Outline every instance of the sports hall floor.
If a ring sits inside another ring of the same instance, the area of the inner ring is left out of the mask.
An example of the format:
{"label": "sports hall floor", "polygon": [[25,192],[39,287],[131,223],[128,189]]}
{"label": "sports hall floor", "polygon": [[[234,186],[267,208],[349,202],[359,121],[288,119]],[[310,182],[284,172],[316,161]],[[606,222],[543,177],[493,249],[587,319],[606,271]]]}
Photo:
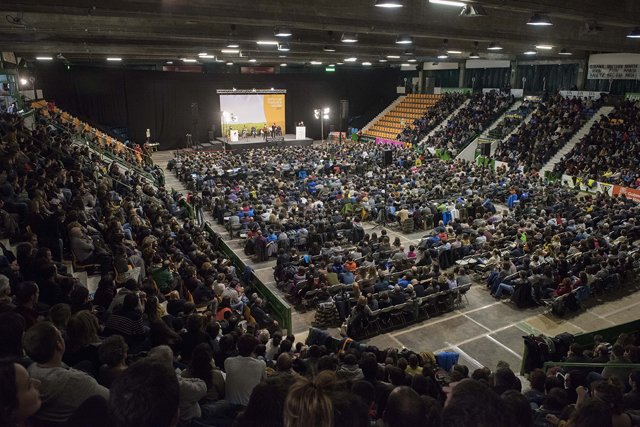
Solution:
{"label": "sports hall floor", "polygon": [[[387,347],[406,348],[416,351],[452,351],[460,353],[460,361],[473,369],[484,366],[494,369],[498,361],[503,360],[509,363],[514,371],[519,371],[524,347],[522,336],[533,333],[554,336],[562,332],[578,333],[596,330],[636,320],[640,309],[640,292],[635,290],[621,290],[599,297],[592,296],[586,303],[586,309],[560,318],[552,316],[543,306],[522,310],[507,302],[494,299],[483,284],[476,282],[467,294],[469,305],[465,301],[460,308],[392,332],[373,337],[364,341],[382,349]],[[215,231],[220,233],[243,262],[253,268],[257,276],[268,286],[283,297],[282,292],[276,288],[273,278],[275,259],[267,262],[255,263],[244,254],[241,242],[237,239],[229,241],[228,232],[222,227],[216,224],[209,212],[205,212],[205,216]],[[303,340],[314,319],[315,311],[302,312],[292,309],[293,332],[299,340]],[[431,230],[407,234],[398,233],[394,229],[386,228],[392,242],[397,235],[408,250],[410,244],[417,245],[421,237]],[[165,168],[174,151],[161,151],[153,154],[154,162]],[[166,187],[184,191],[184,187],[172,172],[166,172]],[[339,328],[332,328],[328,331],[335,337],[339,337]],[[366,223],[364,227],[366,233],[374,227],[374,223]]]}

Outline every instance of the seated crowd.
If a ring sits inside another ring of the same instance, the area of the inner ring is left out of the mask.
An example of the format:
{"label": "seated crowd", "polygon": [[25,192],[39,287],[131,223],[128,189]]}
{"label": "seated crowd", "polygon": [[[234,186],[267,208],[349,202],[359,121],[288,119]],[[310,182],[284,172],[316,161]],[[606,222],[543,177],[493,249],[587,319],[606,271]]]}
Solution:
{"label": "seated crowd", "polygon": [[424,113],[420,119],[414,119],[413,123],[407,124],[400,134],[395,138],[399,141],[414,143],[414,145],[419,143],[427,134],[441,123],[452,113],[464,103],[465,97],[460,94],[445,94],[431,107]]}
{"label": "seated crowd", "polygon": [[606,117],[601,115],[599,121],[593,124],[590,130],[554,168],[554,173],[580,177],[592,180],[632,188],[640,188],[640,175],[637,168],[640,163],[640,103],[626,100],[617,102],[612,112]]}
{"label": "seated crowd", "polygon": [[529,107],[533,112],[531,119],[522,126],[497,148],[494,157],[513,166],[521,166],[526,171],[539,171],[571,138],[590,118],[590,110],[597,110],[601,105],[600,101],[593,102],[590,98],[585,99],[573,97],[573,98],[557,95],[539,102],[535,102]]}
{"label": "seated crowd", "polygon": [[464,148],[469,140],[480,134],[502,115],[514,101],[513,96],[508,96],[497,94],[493,92],[484,94],[480,93],[475,95],[470,99],[468,104],[455,114],[453,118],[449,120],[446,126],[440,130],[436,131],[434,135],[428,138],[427,145],[433,148],[458,151]]}

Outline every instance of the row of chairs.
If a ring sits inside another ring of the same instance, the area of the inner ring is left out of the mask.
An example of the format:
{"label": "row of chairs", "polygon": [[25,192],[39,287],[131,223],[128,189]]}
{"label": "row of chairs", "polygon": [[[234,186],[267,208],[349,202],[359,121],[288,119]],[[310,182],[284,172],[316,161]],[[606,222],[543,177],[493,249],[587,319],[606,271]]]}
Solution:
{"label": "row of chairs", "polygon": [[443,96],[439,94],[407,94],[405,99],[417,98],[428,99],[433,99],[437,100]]}

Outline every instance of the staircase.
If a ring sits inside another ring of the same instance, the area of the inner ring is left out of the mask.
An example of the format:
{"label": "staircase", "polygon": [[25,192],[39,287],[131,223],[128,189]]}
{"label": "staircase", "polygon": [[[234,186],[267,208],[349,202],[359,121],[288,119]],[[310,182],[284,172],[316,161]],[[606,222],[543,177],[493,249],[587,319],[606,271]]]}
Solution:
{"label": "staircase", "polygon": [[445,127],[449,122],[461,109],[466,108],[470,101],[470,99],[467,99],[460,107],[455,110],[444,120],[437,126],[428,133],[420,142],[421,143],[425,143],[428,138],[432,136],[438,131],[439,131]]}
{"label": "staircase", "polygon": [[415,119],[420,119],[424,113],[438,101],[442,95],[410,94],[409,95],[400,97],[379,115],[374,124],[370,125],[363,133],[364,136],[371,138],[381,138],[395,140],[398,134],[404,129],[406,125],[411,125]]}
{"label": "staircase", "polygon": [[370,127],[374,125],[374,124],[388,113],[392,109],[399,103],[407,97],[405,96],[400,96],[394,101],[386,108],[375,117],[366,125],[362,128],[362,130],[363,134],[370,129]]}
{"label": "staircase", "polygon": [[506,114],[507,114],[512,111],[517,110],[519,109],[523,102],[524,101],[516,101],[509,109],[496,120],[486,129],[481,133],[479,137],[482,138],[487,138],[491,130],[495,129],[504,119]]}
{"label": "staircase", "polygon": [[548,163],[543,166],[540,172],[542,176],[547,171],[552,171],[556,163],[557,163],[572,150],[575,145],[587,134],[594,123],[600,119],[600,115],[608,116],[608,114],[612,111],[614,107],[606,106],[595,112],[591,119],[586,122],[584,126],[577,131],[573,136],[551,159]]}
{"label": "staircase", "polygon": [[536,102],[532,107],[527,115],[513,130],[509,131],[505,137],[497,141],[497,143],[492,144],[491,149],[491,155],[493,156],[495,152],[499,146],[510,138],[512,134],[517,133],[521,127],[528,123],[536,112],[538,108],[538,104]]}

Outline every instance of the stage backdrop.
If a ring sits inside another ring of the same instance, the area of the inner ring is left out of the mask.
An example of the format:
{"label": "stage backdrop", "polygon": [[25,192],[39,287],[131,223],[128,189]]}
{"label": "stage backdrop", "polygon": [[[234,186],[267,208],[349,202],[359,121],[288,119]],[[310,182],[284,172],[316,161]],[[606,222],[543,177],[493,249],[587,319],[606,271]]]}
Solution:
{"label": "stage backdrop", "polygon": [[263,128],[266,123],[269,128],[274,124],[281,127],[283,134],[286,133],[285,128],[285,94],[272,94],[248,95],[220,95],[220,107],[222,111],[227,112],[238,118],[238,120],[229,124],[231,128],[238,131],[241,137],[243,126],[246,125],[249,132],[251,131],[251,127],[255,126],[257,131]]}
{"label": "stage backdrop", "polygon": [[215,125],[215,136],[221,136],[220,99],[217,89],[261,89],[274,88],[286,90],[285,105],[285,129],[292,133],[297,122],[304,121],[309,138],[320,139],[320,120],[314,119],[314,109],[331,107],[330,119],[324,122],[325,138],[333,125],[335,132],[339,130],[340,99],[349,100],[349,117],[357,117],[367,112],[371,106],[381,101],[387,105],[397,98],[396,87],[399,72],[398,68],[359,70],[346,69],[331,73],[239,74],[187,73],[107,68],[73,65],[69,69],[63,64],[53,61],[47,65],[41,61],[36,67],[36,89],[42,89],[46,100],[54,100],[59,107],[78,117],[85,117],[106,126],[128,126],[130,138],[134,141],[146,141],[146,129],[150,129],[152,141],[160,142],[160,149],[172,149],[185,146],[186,134],[192,132],[191,103],[198,103],[198,140],[207,142],[209,129]]}

